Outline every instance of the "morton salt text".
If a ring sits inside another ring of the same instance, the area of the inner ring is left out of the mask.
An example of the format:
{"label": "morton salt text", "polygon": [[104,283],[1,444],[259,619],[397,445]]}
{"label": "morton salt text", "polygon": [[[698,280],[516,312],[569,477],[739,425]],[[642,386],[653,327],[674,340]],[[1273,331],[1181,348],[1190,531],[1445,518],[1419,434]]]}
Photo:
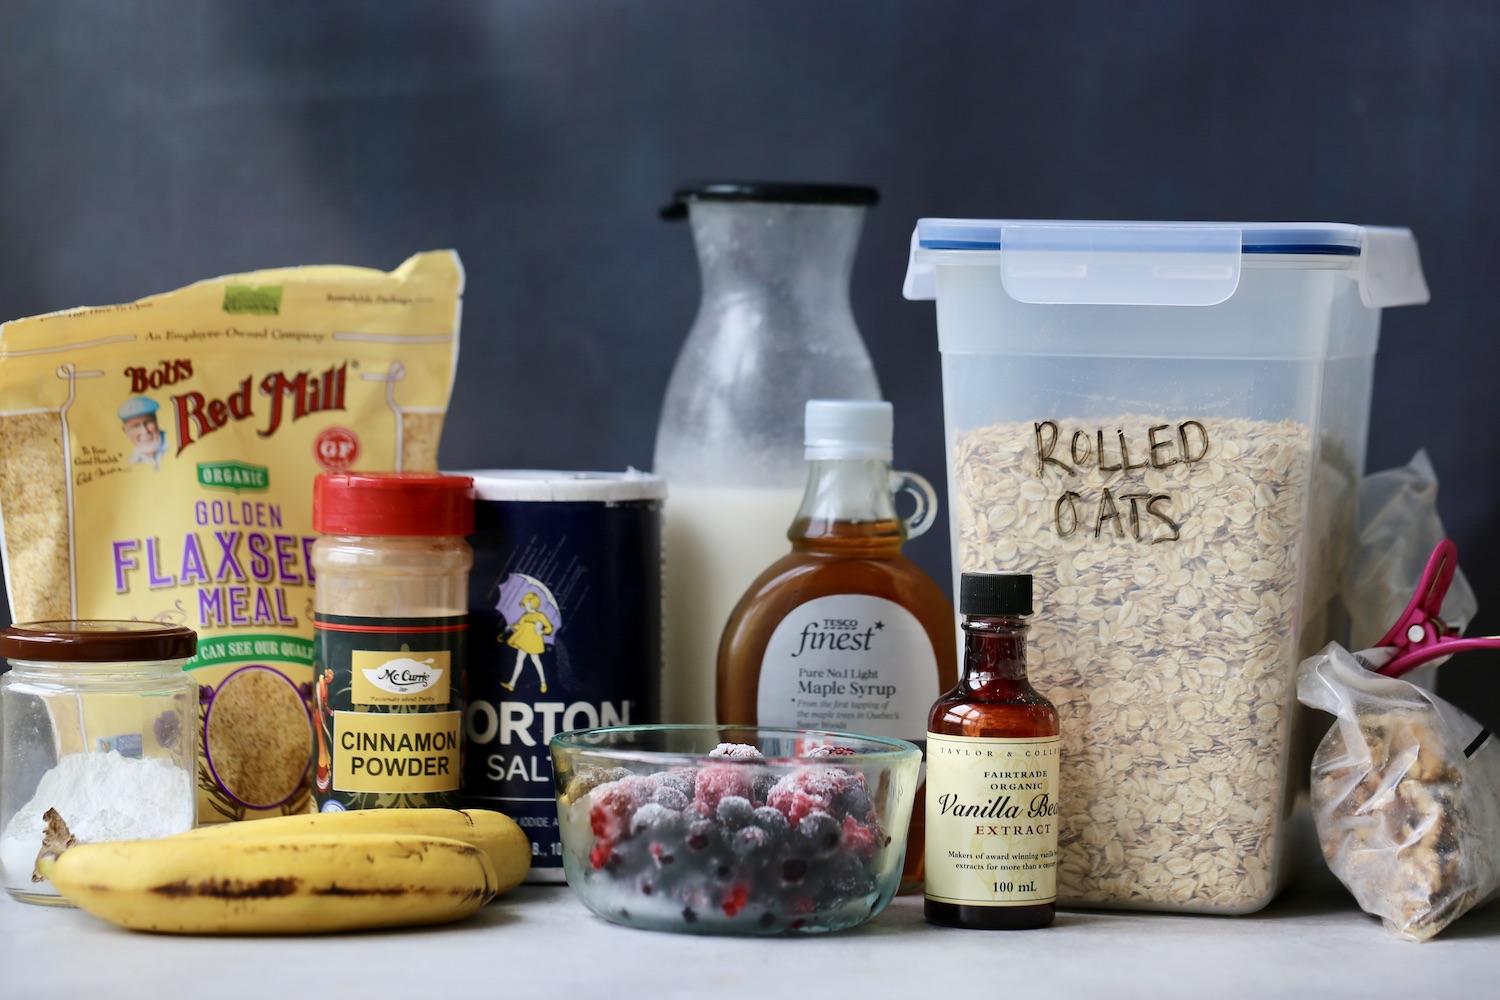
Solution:
{"label": "morton salt text", "polygon": [[550,781],[548,741],[557,733],[571,730],[630,725],[633,702],[628,700],[618,705],[606,701],[596,706],[586,701],[525,703],[506,700],[497,704],[475,698],[468,703],[466,714],[466,738],[471,748],[497,743],[501,748],[536,748],[529,751],[521,749],[511,755],[496,753],[486,757],[486,775],[492,780]]}
{"label": "morton salt text", "polygon": [[153,589],[181,586],[197,586],[197,619],[200,627],[297,626],[300,620],[290,612],[297,602],[289,601],[285,588],[313,584],[310,553],[315,537],[279,532],[284,520],[280,504],[244,501],[199,501],[193,504],[194,523],[204,530],[186,532],[180,539],[149,536],[111,541],[115,593],[124,594],[141,585]]}

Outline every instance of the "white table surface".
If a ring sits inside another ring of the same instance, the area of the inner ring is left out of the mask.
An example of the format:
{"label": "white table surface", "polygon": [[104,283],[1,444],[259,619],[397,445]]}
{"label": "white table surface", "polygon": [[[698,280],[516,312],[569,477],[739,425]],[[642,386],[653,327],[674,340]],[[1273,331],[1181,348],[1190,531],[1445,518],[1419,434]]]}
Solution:
{"label": "white table surface", "polygon": [[1266,909],[1252,916],[1214,917],[1145,913],[1062,911],[1052,929],[1022,932],[965,931],[933,927],[922,921],[920,898],[902,897],[863,928],[832,935],[784,939],[702,937],[635,930],[606,923],[583,908],[565,886],[521,886],[463,923],[428,930],[277,938],[170,937],[123,931],[76,910],[23,904],[0,893],[0,998],[255,998],[508,998],[743,998],[802,1000],[897,997],[918,1000],[1048,997],[1087,998],[1389,997],[1410,1000],[1500,997],[1500,903],[1470,913],[1430,943],[1403,942],[1360,911],[1314,855],[1304,873]]}

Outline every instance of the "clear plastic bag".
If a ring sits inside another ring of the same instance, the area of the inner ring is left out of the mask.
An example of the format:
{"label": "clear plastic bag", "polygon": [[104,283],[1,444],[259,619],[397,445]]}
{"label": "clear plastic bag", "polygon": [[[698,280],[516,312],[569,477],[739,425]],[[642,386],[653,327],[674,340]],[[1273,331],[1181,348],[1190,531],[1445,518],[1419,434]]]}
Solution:
{"label": "clear plastic bag", "polygon": [[[1349,648],[1359,649],[1375,646],[1391,623],[1396,621],[1417,585],[1430,552],[1447,536],[1437,509],[1438,477],[1424,449],[1418,451],[1407,465],[1370,474],[1361,481],[1358,498],[1357,549],[1353,568],[1342,592],[1350,615]],[[1441,611],[1449,630],[1460,634],[1477,610],[1476,597],[1461,573],[1456,571]]]}
{"label": "clear plastic bag", "polygon": [[1431,938],[1469,910],[1494,897],[1500,889],[1500,739],[1443,699],[1405,680],[1375,673],[1398,654],[1394,647],[1379,647],[1354,655],[1334,643],[1300,665],[1297,691],[1300,702],[1333,714],[1337,719],[1316,750],[1312,766],[1311,792],[1313,815],[1325,860],[1365,911],[1381,918],[1388,929],[1411,941]]}

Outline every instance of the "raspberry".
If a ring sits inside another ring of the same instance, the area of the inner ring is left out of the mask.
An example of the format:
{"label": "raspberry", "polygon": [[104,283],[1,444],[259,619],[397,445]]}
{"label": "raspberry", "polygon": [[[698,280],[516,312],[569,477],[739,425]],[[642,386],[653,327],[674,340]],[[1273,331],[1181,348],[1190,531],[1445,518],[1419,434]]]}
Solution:
{"label": "raspberry", "polygon": [[841,837],[843,848],[850,853],[866,860],[872,858],[879,849],[883,835],[877,826],[867,826],[858,822],[851,816],[845,816],[842,824]]}
{"label": "raspberry", "polygon": [[618,863],[618,856],[615,852],[613,843],[605,839],[599,839],[590,852],[590,862],[593,869],[597,870],[604,867],[613,861]]}
{"label": "raspberry", "polygon": [[630,820],[637,808],[651,801],[656,789],[655,785],[649,778],[628,777],[596,787],[591,794],[590,820],[592,831],[596,837],[613,841],[624,837],[629,829]]}
{"label": "raspberry", "polygon": [[829,812],[834,797],[849,786],[851,779],[847,772],[833,768],[805,768],[783,777],[769,792],[766,799],[768,805],[782,812],[795,827],[808,813],[815,811]]}
{"label": "raspberry", "polygon": [[750,775],[744,768],[722,765],[702,768],[697,774],[695,788],[697,801],[711,810],[717,810],[720,801],[727,796],[737,796],[748,799],[752,793]]}
{"label": "raspberry", "polygon": [[725,757],[747,759],[763,759],[762,753],[754,745],[742,744],[720,743],[708,755],[712,757]]}
{"label": "raspberry", "polygon": [[734,917],[744,908],[749,895],[748,885],[739,882],[731,890],[722,901],[721,908],[727,917]]}

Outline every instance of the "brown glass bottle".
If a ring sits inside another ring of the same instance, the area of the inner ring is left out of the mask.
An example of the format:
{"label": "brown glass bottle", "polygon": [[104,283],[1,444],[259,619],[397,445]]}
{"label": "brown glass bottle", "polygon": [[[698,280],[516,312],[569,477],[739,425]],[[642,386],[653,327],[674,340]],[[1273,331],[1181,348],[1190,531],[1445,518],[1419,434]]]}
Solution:
{"label": "brown glass bottle", "polygon": [[[1015,875],[1001,874],[988,884],[1000,887],[994,898],[934,899],[933,893],[952,884],[956,896],[966,895],[962,875],[953,883],[933,879],[937,866],[952,864],[936,834],[929,837],[928,890],[923,912],[928,921],[946,926],[985,929],[1021,929],[1047,927],[1055,920],[1056,810],[1055,779],[1060,728],[1057,709],[1030,685],[1026,673],[1026,616],[1032,612],[1032,578],[1026,574],[963,574],[960,583],[960,611],[964,616],[964,665],[959,684],[936,701],[929,716],[928,780],[934,796],[928,806],[929,831],[938,823],[961,824],[965,835],[980,825],[987,833],[1026,830],[1028,838],[1050,825],[1050,833],[1020,849],[1043,855],[1050,835],[1050,857]],[[1004,754],[1011,762],[963,766],[983,767],[984,792],[974,792],[968,807],[941,801],[951,789],[965,787],[948,776],[956,761],[996,760]],[[981,839],[976,835],[970,848],[992,861],[1012,856],[1010,840]],[[1027,901],[1015,902],[1003,891],[1006,884],[1035,890],[1015,893]],[[944,736],[968,739],[953,742],[953,758],[937,738]],[[1036,780],[1049,767],[1053,778]]]}
{"label": "brown glass bottle", "polygon": [[[889,458],[835,457],[810,460],[808,489],[797,517],[788,532],[792,551],[766,569],[750,586],[730,616],[721,639],[717,664],[716,715],[721,724],[786,726],[865,732],[923,742],[927,703],[917,692],[946,690],[957,679],[956,631],[952,604],[938,585],[900,551],[909,529],[895,513]],[[857,648],[838,653],[835,662],[847,662],[851,678],[821,677],[819,682],[857,684],[859,674],[872,670],[881,673],[880,683],[902,686],[902,698],[913,706],[898,719],[837,718],[830,704],[835,697],[854,704],[862,699],[852,694],[796,700],[771,694],[782,689],[762,671],[783,671],[791,663],[807,662],[805,633],[828,619],[821,609],[840,606],[852,609],[835,616],[834,621],[861,621],[858,629],[813,630],[835,640],[842,632],[858,643],[868,628],[880,627]],[[917,789],[901,885],[904,891],[914,891],[922,881],[924,812],[921,788]],[[890,662],[887,651],[903,630],[904,648],[915,654]]]}

